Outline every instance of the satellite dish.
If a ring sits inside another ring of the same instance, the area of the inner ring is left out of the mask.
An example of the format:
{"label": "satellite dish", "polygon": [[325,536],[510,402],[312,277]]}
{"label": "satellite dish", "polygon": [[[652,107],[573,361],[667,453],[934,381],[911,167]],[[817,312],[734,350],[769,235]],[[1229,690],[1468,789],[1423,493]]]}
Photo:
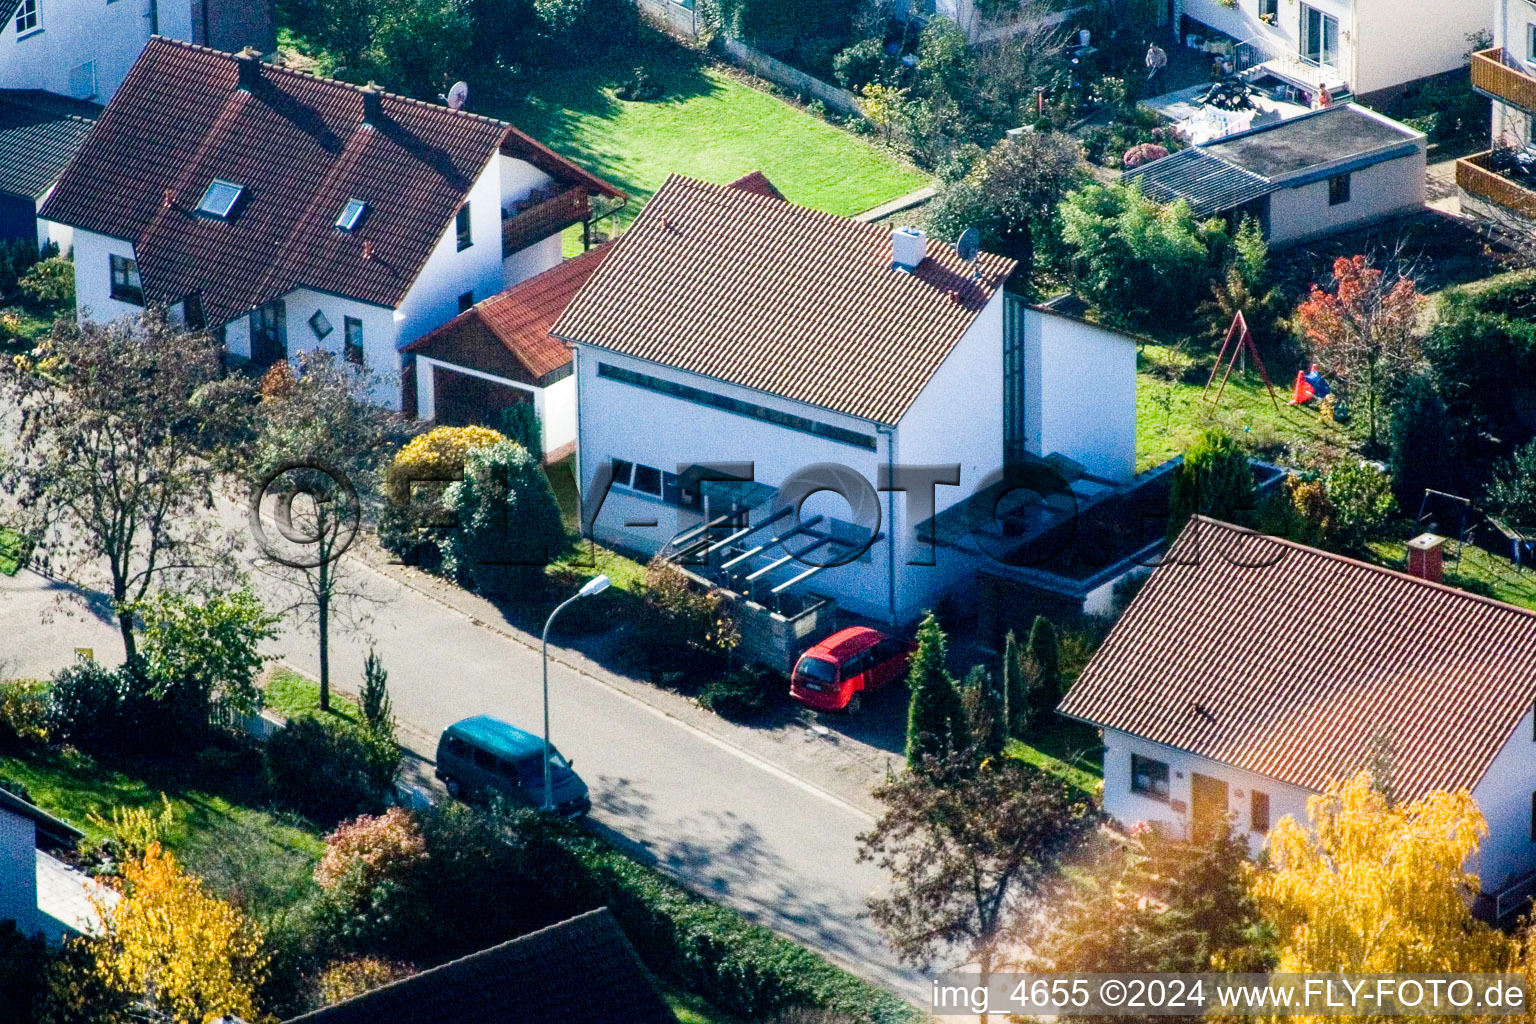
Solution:
{"label": "satellite dish", "polygon": [[447,95],[447,104],[450,109],[459,110],[463,108],[467,100],[468,94],[468,85],[463,81],[457,81],[450,89]]}
{"label": "satellite dish", "polygon": [[961,234],[955,244],[955,250],[958,257],[962,260],[968,262],[976,260],[979,254],[980,242],[980,234],[978,229],[973,226],[965,229]]}

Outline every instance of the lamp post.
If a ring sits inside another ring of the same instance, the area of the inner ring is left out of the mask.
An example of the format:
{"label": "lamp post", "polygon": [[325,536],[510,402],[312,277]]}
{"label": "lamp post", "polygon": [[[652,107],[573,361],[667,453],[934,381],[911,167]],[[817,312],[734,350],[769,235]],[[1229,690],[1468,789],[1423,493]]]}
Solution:
{"label": "lamp post", "polygon": [[543,781],[544,793],[542,810],[549,811],[554,809],[552,794],[552,776],[550,762],[551,751],[549,709],[548,635],[556,616],[569,605],[581,599],[599,594],[612,584],[607,574],[600,574],[583,585],[577,593],[557,606],[547,619],[542,636],[543,722]]}

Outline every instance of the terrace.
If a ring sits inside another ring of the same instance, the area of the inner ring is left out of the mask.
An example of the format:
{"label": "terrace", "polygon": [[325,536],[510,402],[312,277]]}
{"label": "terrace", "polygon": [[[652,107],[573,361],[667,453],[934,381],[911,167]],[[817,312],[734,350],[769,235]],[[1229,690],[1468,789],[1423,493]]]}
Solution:
{"label": "terrace", "polygon": [[1473,54],[1471,64],[1471,84],[1475,91],[1496,101],[1513,105],[1527,111],[1536,112],[1536,77],[1530,64],[1517,61],[1502,48],[1493,48]]}
{"label": "terrace", "polygon": [[1461,192],[1464,209],[1490,216],[1497,220],[1502,210],[1529,222],[1536,222],[1536,153],[1526,150],[1492,149],[1457,160],[1456,183]]}

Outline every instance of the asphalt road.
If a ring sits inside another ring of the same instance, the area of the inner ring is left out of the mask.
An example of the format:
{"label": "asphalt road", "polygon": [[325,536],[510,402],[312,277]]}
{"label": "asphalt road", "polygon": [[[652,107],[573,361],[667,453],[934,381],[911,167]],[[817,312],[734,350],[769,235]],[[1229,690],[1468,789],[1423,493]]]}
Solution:
{"label": "asphalt road", "polygon": [[[870,923],[861,919],[865,898],[884,883],[877,867],[855,863],[855,836],[873,822],[867,812],[730,738],[728,730],[702,730],[654,703],[582,669],[580,656],[556,651],[550,674],[552,737],[592,788],[594,822],[631,844],[696,890],[731,906],[917,1002],[928,994],[920,976],[899,966]],[[333,638],[332,678],[354,687],[370,642],[387,666],[396,716],[408,727],[403,738],[424,757],[433,757],[433,737],[453,720],[486,712],[536,731],[541,721],[540,655],[536,647],[493,630],[385,573],[361,566],[356,570],[379,602],[364,632]],[[121,643],[110,621],[70,603],[56,611],[58,587],[26,572],[0,584],[0,674],[44,675],[72,660],[75,647],[94,647],[103,661],[117,659]],[[305,673],[318,674],[316,646],[309,632],[291,628],[271,652]],[[279,604],[273,583],[256,579],[270,604]]]}

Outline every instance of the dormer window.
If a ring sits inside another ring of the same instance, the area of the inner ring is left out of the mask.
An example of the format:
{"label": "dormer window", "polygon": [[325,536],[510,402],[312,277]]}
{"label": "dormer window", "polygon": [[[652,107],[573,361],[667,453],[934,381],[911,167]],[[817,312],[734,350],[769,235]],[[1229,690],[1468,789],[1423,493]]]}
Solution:
{"label": "dormer window", "polygon": [[197,212],[226,221],[244,192],[244,186],[215,178],[209,186],[198,206]]}
{"label": "dormer window", "polygon": [[18,37],[40,31],[40,25],[39,0],[23,0],[16,8],[15,23],[16,32]]}
{"label": "dormer window", "polygon": [[335,222],[335,226],[342,231],[351,232],[357,227],[367,210],[367,204],[362,200],[354,198],[348,200],[340,214]]}

